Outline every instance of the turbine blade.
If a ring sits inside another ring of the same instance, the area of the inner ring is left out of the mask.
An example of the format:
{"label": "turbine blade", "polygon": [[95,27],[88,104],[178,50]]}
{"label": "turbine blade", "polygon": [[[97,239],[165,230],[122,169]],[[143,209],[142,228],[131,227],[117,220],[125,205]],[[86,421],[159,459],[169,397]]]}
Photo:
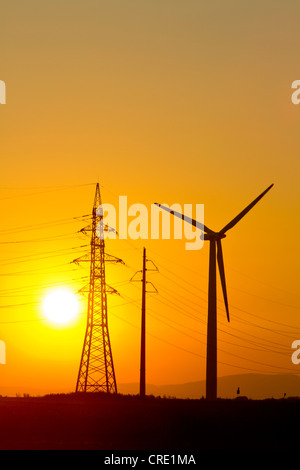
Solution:
{"label": "turbine blade", "polygon": [[220,275],[224,300],[226,311],[228,322],[230,322],[228,301],[226,285],[225,274],[223,257],[221,240],[217,240],[217,258]]}
{"label": "turbine blade", "polygon": [[241,220],[257,203],[273,186],[273,184],[270,186],[262,193],[250,204],[239,214],[230,222],[218,233],[223,234],[224,234]]}
{"label": "turbine blade", "polygon": [[155,203],[157,206],[175,216],[196,227],[205,232],[209,234],[215,234],[215,232],[211,230],[203,224],[180,213],[158,203]]}

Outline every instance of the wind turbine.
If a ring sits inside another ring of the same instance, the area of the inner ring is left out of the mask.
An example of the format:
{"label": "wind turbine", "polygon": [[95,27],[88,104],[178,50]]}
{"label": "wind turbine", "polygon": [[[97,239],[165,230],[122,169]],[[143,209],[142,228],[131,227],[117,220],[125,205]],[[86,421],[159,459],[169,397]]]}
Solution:
{"label": "wind turbine", "polygon": [[216,278],[216,265],[218,264],[228,323],[230,320],[226,283],[222,247],[221,240],[226,237],[226,232],[235,226],[259,201],[273,186],[273,183],[231,221],[218,232],[213,231],[203,224],[182,214],[160,204],[156,203],[155,204],[173,215],[182,219],[186,222],[200,229],[204,232],[204,240],[210,241],[209,272],[208,307],[207,336],[206,381],[206,398],[214,401],[217,397],[217,301]]}

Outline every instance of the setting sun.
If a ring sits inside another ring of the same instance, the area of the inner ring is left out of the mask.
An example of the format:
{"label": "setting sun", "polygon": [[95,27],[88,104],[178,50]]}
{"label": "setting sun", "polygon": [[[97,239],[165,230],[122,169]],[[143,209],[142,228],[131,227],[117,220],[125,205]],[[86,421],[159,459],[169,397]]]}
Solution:
{"label": "setting sun", "polygon": [[62,324],[68,323],[74,319],[78,313],[79,309],[79,303],[75,294],[67,289],[56,289],[48,294],[45,298],[43,304],[43,311],[46,317],[52,322]]}

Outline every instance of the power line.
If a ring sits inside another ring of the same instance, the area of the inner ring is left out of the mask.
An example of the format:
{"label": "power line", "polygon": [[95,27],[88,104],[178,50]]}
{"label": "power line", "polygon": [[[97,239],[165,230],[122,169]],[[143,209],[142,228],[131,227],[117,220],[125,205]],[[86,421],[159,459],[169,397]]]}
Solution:
{"label": "power line", "polygon": [[[0,200],[7,200],[16,198],[27,197],[35,196],[52,192],[71,189],[73,188],[84,187],[93,185],[95,183],[89,183],[87,184],[74,185],[43,187],[43,191],[40,191],[28,194],[28,193],[24,194],[5,197],[0,198]],[[15,188],[11,187],[1,187],[0,190],[14,190],[12,189],[24,190],[28,189],[29,190],[33,190],[36,188],[30,187],[26,187],[28,188],[22,187]],[[42,190],[42,187],[38,188]]]}
{"label": "power line", "polygon": [[[236,290],[251,296],[267,301],[290,308],[300,309],[300,306],[289,305],[276,300],[272,298],[272,299],[260,296],[252,292],[248,292],[235,287],[231,285],[231,289]],[[294,295],[298,297],[300,296],[298,293],[292,293],[285,290],[270,285],[256,278],[256,279],[252,278],[246,274],[240,272],[229,266],[233,270],[242,275],[256,282],[258,282],[274,289],[277,291],[280,290],[285,293],[290,295]],[[191,273],[195,274],[206,279],[207,281],[207,277],[197,271],[191,269],[181,264],[159,254],[154,252],[158,256],[186,270]],[[207,294],[207,292],[203,290],[189,282],[184,278],[180,277],[170,270],[169,271],[164,265],[163,268],[174,276],[178,277],[184,282],[196,289]],[[151,248],[150,251],[154,251]]]}
{"label": "power line", "polygon": [[0,230],[0,235],[5,234],[9,234],[16,233],[20,231],[25,232],[23,231],[35,230],[44,228],[55,227],[60,225],[64,225],[69,223],[73,223],[76,221],[77,217],[73,217],[71,218],[61,219],[54,221],[50,221],[42,223],[37,224],[33,224],[25,226],[20,226],[13,228]]}
{"label": "power line", "polygon": [[[192,355],[199,357],[203,359],[206,359],[206,357],[200,354],[179,346],[165,339],[153,334],[148,331],[147,331],[146,335],[152,337],[173,347],[180,350]],[[249,372],[254,372],[271,374],[273,373],[268,370],[254,369],[253,368],[237,365],[230,363],[230,364],[223,361],[219,361],[219,364],[235,368],[242,370],[245,370]],[[121,317],[113,312],[112,315],[136,329],[140,328],[127,320]],[[277,372],[272,372],[275,373],[279,373]],[[283,369],[282,367],[281,370]]]}
{"label": "power line", "polygon": [[[39,260],[43,259],[42,260],[54,257],[63,256],[70,254],[68,252],[78,248],[84,248],[84,246],[80,246],[82,247],[77,247],[67,248],[59,250],[55,250],[47,252],[42,253],[38,253],[24,256],[18,261],[13,261],[19,259],[18,257],[3,259],[5,260],[0,260],[0,266],[5,266],[9,265],[22,263],[35,261]],[[50,254],[52,256],[42,256],[46,254]],[[12,261],[8,263],[6,263],[1,261]],[[23,258],[30,258],[28,259],[21,259]]]}
{"label": "power line", "polygon": [[[36,274],[36,272],[40,272],[40,271],[56,269],[56,268],[61,267],[70,266],[70,263],[71,262],[66,262],[68,263],[62,263],[57,265],[46,267],[44,266],[39,268],[27,270],[20,271],[16,271],[11,273],[0,273],[0,277],[14,276],[27,274]],[[71,270],[71,271],[75,271],[75,269],[71,269],[72,268],[70,267],[70,270],[67,271],[69,272]]]}
{"label": "power line", "polygon": [[[286,355],[286,353],[272,349],[261,346],[257,343],[260,347],[258,348],[253,348],[249,346],[237,344],[229,341],[219,339],[221,340],[218,341],[228,344],[232,345],[236,347],[264,352],[265,351],[274,353],[279,354]],[[189,330],[197,334],[204,336],[206,336],[205,333],[196,330],[174,320],[162,315],[161,313],[158,314],[157,312],[153,313],[153,309],[149,309],[149,312],[150,310],[152,316],[156,317],[157,320],[162,321],[160,317],[164,318],[169,322],[173,323],[181,327]],[[169,326],[175,329],[179,332],[197,341],[202,343],[199,339],[194,337],[194,336],[184,333],[183,331],[178,328],[174,328],[173,326],[169,324]],[[237,335],[230,334],[234,337],[240,339]],[[227,331],[221,330],[222,332],[226,332]],[[166,325],[168,325],[168,323],[164,322]]]}
{"label": "power line", "polygon": [[[263,351],[277,354],[286,355],[284,351],[286,350],[284,348],[280,343],[276,342],[267,340],[268,344],[272,344],[272,349],[269,347],[267,347],[263,344],[261,342],[253,341],[250,343],[253,344],[258,345],[260,351]],[[177,304],[174,302],[172,302],[174,309],[174,306],[176,310],[179,311],[192,318],[195,319],[194,315],[192,316],[188,315],[186,311],[184,313],[183,309],[179,309]],[[226,342],[233,345],[236,347],[242,347],[246,349],[258,349],[256,348],[249,348],[249,346],[242,345],[228,342]],[[221,330],[222,331],[236,338],[240,341],[241,341],[241,337],[225,331]],[[178,293],[177,291],[175,295],[174,293],[171,294],[173,299],[178,297]],[[281,349],[281,351],[275,350],[274,351],[274,345],[275,345],[276,349],[278,344]],[[272,332],[273,333],[279,333],[273,329],[268,328],[268,330]],[[155,299],[160,302],[165,303],[159,298]],[[268,365],[267,363],[261,362],[261,365]],[[282,368],[279,368],[281,371],[282,369],[286,370],[292,370],[290,369]],[[284,324],[284,325],[292,328],[290,325]],[[281,322],[272,321],[277,324]],[[257,339],[257,336],[249,335],[252,336]],[[249,339],[245,340],[248,344],[249,340]],[[166,277],[170,280],[174,281],[166,276],[164,277]],[[166,305],[170,307],[170,304],[164,304]],[[251,323],[255,326],[261,326]],[[180,286],[180,284],[175,282],[176,284]],[[240,322],[245,323],[245,320]],[[196,338],[193,338],[198,341],[200,341]],[[235,330],[240,331],[242,330],[237,330],[235,327]],[[182,303],[181,299],[179,303]],[[193,308],[190,305],[189,308]],[[251,313],[245,311],[245,313]],[[262,318],[258,316],[257,316],[255,317]],[[196,289],[195,285],[193,287]],[[169,299],[168,302],[171,302]],[[159,288],[161,289],[161,285]],[[185,282],[185,279],[181,279],[184,280]],[[192,285],[191,283],[188,284]],[[158,297],[161,297],[161,293],[160,296]]]}
{"label": "power line", "polygon": [[[195,320],[200,321],[200,319],[193,314],[192,315],[180,308],[179,305],[174,302],[174,298],[178,297],[177,296],[177,292],[175,295],[172,291],[171,297],[172,295],[173,301],[166,299],[168,302],[172,304],[172,308],[189,317]],[[255,336],[245,332],[239,329],[232,327],[231,330],[239,331],[240,332],[247,336],[256,338],[257,340],[257,335]],[[282,345],[280,343],[268,340],[262,339],[262,341],[272,344],[273,349],[275,345],[279,345],[282,349]],[[273,333],[278,333],[278,332],[274,330],[269,328],[264,328]],[[246,320],[244,321],[236,317],[238,322],[243,323],[247,322]],[[156,299],[157,301],[162,302],[161,297],[163,296],[160,294],[159,298]],[[255,343],[264,348],[267,347],[262,344],[257,342]],[[260,327],[260,325],[257,325],[253,323],[251,324],[254,326]],[[241,338],[236,336],[239,340],[242,340]],[[218,328],[219,330],[223,331],[227,334],[228,333]],[[248,339],[243,341],[249,341],[249,339]],[[236,308],[238,307],[233,307]],[[248,313],[250,312],[245,312]]]}
{"label": "power line", "polygon": [[[300,328],[296,326],[287,324],[282,322],[280,322],[256,315],[250,312],[240,308],[234,305],[230,304],[230,308],[233,308],[247,314],[268,322],[282,326],[288,327],[293,329],[294,330],[299,330]],[[191,283],[189,282],[185,279],[169,271],[172,274],[177,277],[182,281],[187,283],[191,286],[200,291],[205,293],[205,291],[198,288]],[[180,283],[178,283],[169,277],[165,275],[162,272],[162,276],[166,277],[166,278],[180,287]],[[191,291],[189,291],[191,294],[197,297],[203,301],[207,303],[207,299],[205,299],[196,294]],[[271,331],[276,332],[275,330],[269,329]],[[163,267],[163,269],[167,270],[167,268]],[[161,270],[161,265],[159,265],[159,266]],[[222,302],[219,300],[218,298],[218,302]],[[299,307],[295,307],[293,308],[297,308]]]}
{"label": "power line", "polygon": [[[269,367],[274,368],[280,370],[291,371],[295,370],[285,367],[278,366],[266,363],[262,361],[256,361],[252,359],[246,358],[230,352],[220,348],[218,348],[218,351],[237,357],[243,360],[248,362],[252,362],[260,365]],[[202,344],[206,343],[193,336],[183,332],[179,329],[167,324],[167,323],[159,318],[161,314],[154,313],[154,319],[156,315],[156,319],[178,331],[180,333],[193,339]],[[233,365],[235,364],[229,364],[221,361],[220,364],[234,367],[245,370],[251,371],[262,372],[256,369],[255,370],[248,367]],[[253,350],[254,349],[246,346],[237,345],[233,343],[224,340],[220,341],[234,346],[243,347],[247,349]],[[278,354],[285,355],[284,353],[265,348],[266,352],[269,352]],[[201,355],[188,350],[184,348],[185,351],[195,355],[201,356]],[[133,304],[138,308],[137,301],[133,300]],[[149,309],[149,310],[153,318],[153,309]],[[174,344],[166,341],[164,341],[174,346]],[[168,319],[170,321],[177,323],[172,320]],[[261,349],[257,350],[261,352]],[[162,339],[161,337],[157,339]]]}
{"label": "power line", "polygon": [[[14,293],[18,292],[19,293],[25,290],[36,289],[44,289],[48,287],[50,287],[54,285],[57,285],[58,281],[50,283],[44,284],[36,284],[28,286],[19,287],[8,289],[6,289],[0,290],[0,296],[2,296],[2,294],[6,294],[10,292]],[[68,281],[59,281],[59,284],[66,284],[75,282],[80,281],[82,281],[82,279],[86,279],[89,277],[87,276],[80,276],[80,277],[73,279],[68,279]]]}
{"label": "power line", "polygon": [[65,238],[65,237],[74,239],[74,235],[73,233],[71,234],[66,234],[50,236],[46,237],[42,237],[33,239],[26,240],[8,241],[4,241],[0,242],[0,245],[21,244],[28,243],[35,243],[40,242],[57,240],[59,238]]}
{"label": "power line", "polygon": [[[280,370],[284,369],[285,370],[291,370],[293,369],[289,369],[271,365],[263,362],[255,361],[256,362],[262,365],[265,365],[280,369]],[[284,353],[279,351],[275,351],[269,348],[267,348],[264,346],[262,346],[265,351],[278,354],[285,355]],[[250,348],[246,346],[242,345],[237,345],[233,343],[228,342],[226,342],[235,346],[242,347],[249,349],[253,349],[255,348]],[[197,341],[201,342],[199,339],[195,338],[191,335],[185,334],[187,333],[182,332],[182,334],[184,334],[196,340]],[[181,331],[177,328],[175,328],[176,330],[180,332]],[[235,335],[233,336],[237,337],[239,340],[240,338]],[[273,332],[275,331],[273,330],[272,330],[268,329]],[[223,350],[224,353],[228,352]],[[156,299],[160,301],[162,300],[160,299]],[[242,357],[235,355],[240,358]],[[258,326],[256,325],[254,324],[254,326]],[[259,349],[260,351],[263,349]],[[246,359],[244,360],[248,360],[250,359]],[[165,323],[166,325],[166,322],[162,322]],[[260,343],[259,346],[261,347]],[[176,294],[175,297],[177,297]]]}

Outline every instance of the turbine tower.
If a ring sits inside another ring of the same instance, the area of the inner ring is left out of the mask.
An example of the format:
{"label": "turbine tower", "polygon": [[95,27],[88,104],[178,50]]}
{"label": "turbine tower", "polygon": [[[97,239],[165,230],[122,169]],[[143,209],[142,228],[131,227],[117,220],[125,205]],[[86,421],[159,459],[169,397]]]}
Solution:
{"label": "turbine tower", "polygon": [[103,226],[103,214],[101,210],[102,204],[99,185],[97,183],[92,214],[92,224],[79,231],[85,234],[91,230],[91,248],[90,253],[74,260],[76,264],[83,262],[90,262],[90,283],[78,292],[88,294],[88,301],[87,324],[82,353],[76,388],[76,392],[92,392],[103,391],[109,393],[117,393],[117,387],[110,340],[108,327],[107,306],[107,293],[117,293],[117,291],[106,284],[105,277],[105,262],[115,262],[124,264],[123,261],[111,255],[105,253],[104,231],[109,228]]}
{"label": "turbine tower", "polygon": [[204,232],[204,240],[210,241],[209,272],[208,307],[207,336],[206,381],[206,398],[214,401],[217,397],[217,297],[216,280],[217,262],[218,264],[219,272],[228,322],[230,321],[224,265],[221,240],[226,237],[226,232],[235,226],[258,202],[273,186],[272,184],[230,222],[222,229],[218,232],[213,231],[203,224],[160,204],[155,203],[161,208],[169,212],[173,215],[182,219],[186,222],[198,228]]}

